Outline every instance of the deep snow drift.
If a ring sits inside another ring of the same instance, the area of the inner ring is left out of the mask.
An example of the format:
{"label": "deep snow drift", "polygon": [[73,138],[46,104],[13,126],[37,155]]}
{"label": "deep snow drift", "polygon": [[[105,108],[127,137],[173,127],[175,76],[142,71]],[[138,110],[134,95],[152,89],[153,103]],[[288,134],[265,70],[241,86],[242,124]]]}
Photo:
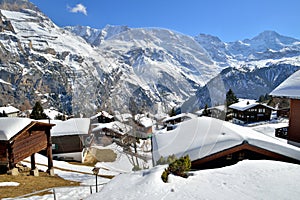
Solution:
{"label": "deep snow drift", "polygon": [[208,200],[223,199],[241,199],[245,200],[249,199],[298,199],[300,194],[300,175],[299,177],[300,169],[299,165],[292,164],[274,161],[267,161],[263,160],[259,161],[248,160],[244,160],[235,165],[223,168],[198,171],[193,172],[193,175],[186,179],[173,176],[169,176],[169,183],[163,183],[160,177],[163,171],[167,166],[161,166],[155,167],[150,170],[141,171],[133,173],[120,175],[107,184],[100,193],[91,195],[87,200],[106,199],[141,199],[145,200],[162,199],[181,199],[204,199]]}

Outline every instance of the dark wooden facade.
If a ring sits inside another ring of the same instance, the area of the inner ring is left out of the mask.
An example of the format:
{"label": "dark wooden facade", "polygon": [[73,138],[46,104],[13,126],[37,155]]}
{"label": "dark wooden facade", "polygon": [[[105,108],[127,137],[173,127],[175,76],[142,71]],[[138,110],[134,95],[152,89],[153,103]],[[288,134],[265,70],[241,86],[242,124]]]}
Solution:
{"label": "dark wooden facade", "polygon": [[289,143],[295,144],[295,145],[300,147],[300,100],[298,99],[291,99],[290,102],[290,109],[289,124],[288,135],[288,139]]}
{"label": "dark wooden facade", "polygon": [[273,109],[267,106],[261,105],[263,104],[258,104],[246,110],[241,110],[233,109],[232,107],[232,112],[233,118],[237,119],[246,123],[250,123],[254,122],[265,121],[270,120],[271,113]]}
{"label": "dark wooden facade", "polygon": [[101,115],[97,117],[98,123],[109,123],[115,121],[114,118],[115,117],[107,117],[103,115]]}
{"label": "dark wooden facade", "polygon": [[209,113],[208,114],[209,117],[212,117],[218,119],[225,120],[226,116],[226,114],[225,110],[223,110],[216,108],[208,108]]}
{"label": "dark wooden facade", "polygon": [[86,138],[89,136],[73,135],[67,135],[63,136],[58,136],[52,137],[52,152],[53,154],[66,153],[81,152],[84,148],[89,146],[89,144],[86,144]]}
{"label": "dark wooden facade", "polygon": [[49,161],[48,166],[49,169],[53,167],[52,160],[51,144],[51,140],[50,129],[55,125],[51,124],[32,121],[31,123],[18,133],[16,133],[13,137],[6,141],[4,140],[0,141],[0,165],[3,170],[5,168],[9,170],[14,168],[17,163],[21,161],[30,156],[33,160],[32,167],[35,167],[34,154],[42,150],[46,150]]}
{"label": "dark wooden facade", "polygon": [[277,117],[282,117],[289,118],[289,116],[290,108],[281,108],[283,109],[278,109],[277,112]]}
{"label": "dark wooden facade", "polygon": [[245,159],[252,160],[273,160],[287,162],[291,163],[300,164],[300,161],[271,151],[254,146],[251,145],[246,142],[245,143],[229,149],[208,156],[194,161],[192,161],[192,168],[195,169],[209,169],[222,167],[231,165]]}

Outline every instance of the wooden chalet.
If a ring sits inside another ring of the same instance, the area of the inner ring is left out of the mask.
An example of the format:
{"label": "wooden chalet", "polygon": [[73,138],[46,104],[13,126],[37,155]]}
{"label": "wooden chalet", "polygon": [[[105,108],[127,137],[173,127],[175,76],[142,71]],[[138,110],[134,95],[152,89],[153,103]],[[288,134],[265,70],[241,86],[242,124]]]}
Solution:
{"label": "wooden chalet", "polygon": [[115,121],[114,116],[109,114],[108,112],[104,111],[100,111],[100,112],[90,118],[93,124],[94,123],[109,123]]}
{"label": "wooden chalet", "polygon": [[286,98],[290,99],[290,103],[289,122],[289,126],[287,130],[287,137],[288,143],[292,144],[296,146],[300,147],[300,70],[293,74],[276,88],[269,95],[281,98]]}
{"label": "wooden chalet", "polygon": [[240,161],[245,159],[250,160],[271,160],[300,164],[300,160],[298,159],[292,158],[283,154],[276,153],[270,150],[255,146],[255,145],[250,144],[246,141],[245,141],[239,145],[224,150],[207,156],[206,157],[195,160],[192,161],[192,168],[195,169],[207,169],[218,168],[226,166],[235,164]]}
{"label": "wooden chalet", "polygon": [[282,117],[289,118],[289,116],[290,108],[279,108],[281,109],[277,109],[277,117]]}
{"label": "wooden chalet", "polygon": [[51,124],[52,123],[56,125],[51,132],[52,144],[52,151],[54,159],[63,160],[75,161],[84,162],[85,157],[87,152],[87,148],[90,146],[91,140],[89,133],[90,133],[90,118],[72,118],[65,121],[55,120],[51,120]]}
{"label": "wooden chalet", "polygon": [[173,154],[177,157],[188,155],[192,161],[192,169],[204,169],[222,167],[234,164],[244,159],[259,160],[273,160],[300,164],[300,149],[277,139],[260,133],[253,130],[251,128],[239,126],[225,121],[209,117],[201,117],[181,123],[176,129],[169,131],[163,130],[154,134],[152,138],[153,150],[153,158],[154,166],[161,157],[166,158]]}
{"label": "wooden chalet", "polygon": [[223,105],[219,106],[217,106],[210,108],[208,108],[208,110],[210,113],[210,115],[208,116],[215,118],[223,120],[225,120],[226,116],[226,107]]}
{"label": "wooden chalet", "polygon": [[94,128],[92,130],[93,136],[94,134],[93,142],[99,144],[99,145],[103,145],[104,144],[102,140],[104,136],[106,136],[112,138],[112,139],[121,141],[124,137],[128,137],[129,133],[132,129],[132,127],[118,121],[112,121],[114,122],[106,123],[99,123],[93,124]]}
{"label": "wooden chalet", "polygon": [[254,122],[266,121],[270,120],[271,114],[274,109],[275,111],[275,109],[267,105],[256,102],[256,100],[243,100],[239,102],[231,105],[229,107],[232,111],[233,122],[239,124],[253,123]]}
{"label": "wooden chalet", "polygon": [[132,124],[133,126],[132,134],[131,135],[135,136],[138,138],[142,139],[146,139],[150,137],[152,137],[151,136],[153,132],[152,128],[153,124],[153,120],[145,115],[146,114],[138,114],[134,116],[134,119]]}
{"label": "wooden chalet", "polygon": [[54,125],[52,124],[35,121],[27,118],[0,118],[0,168],[4,171],[8,170],[15,171],[15,167],[17,163],[21,161],[30,156],[31,158],[31,170],[34,175],[38,175],[38,171],[35,164],[35,153],[36,153],[42,150],[46,150],[48,159],[48,172],[53,176],[53,168],[52,153],[51,148],[52,146],[50,130]]}

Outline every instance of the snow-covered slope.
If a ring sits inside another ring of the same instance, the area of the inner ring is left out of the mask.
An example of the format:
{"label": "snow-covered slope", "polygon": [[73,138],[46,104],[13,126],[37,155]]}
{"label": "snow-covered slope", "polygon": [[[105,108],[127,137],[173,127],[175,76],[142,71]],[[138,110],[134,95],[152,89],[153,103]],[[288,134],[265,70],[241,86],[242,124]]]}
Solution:
{"label": "snow-covered slope", "polygon": [[169,182],[164,184],[161,178],[161,174],[167,166],[159,166],[151,169],[128,174],[122,174],[115,178],[104,187],[100,193],[94,194],[87,198],[88,200],[99,199],[140,199],[147,200],[158,199],[173,200],[178,199],[182,200],[199,199],[206,199],[210,200],[219,199],[241,199],[245,200],[260,199],[298,199],[300,194],[299,189],[300,175],[299,177],[300,170],[299,165],[272,161],[259,160],[261,161],[246,160],[240,162],[235,165],[223,168],[197,171],[193,172],[193,175],[186,179],[179,177],[169,175]]}
{"label": "snow-covered slope", "polygon": [[1,10],[1,20],[4,26],[3,30],[0,34],[0,42],[1,48],[0,55],[2,64],[0,68],[1,74],[1,79],[11,84],[3,86],[3,95],[1,99],[3,104],[12,103],[20,105],[27,99],[32,103],[35,101],[40,100],[56,107],[59,107],[68,113],[72,112],[73,107],[79,106],[78,110],[92,103],[90,99],[76,98],[72,98],[79,95],[78,91],[85,91],[85,93],[93,93],[94,88],[86,87],[89,85],[96,85],[101,79],[101,74],[109,73],[109,69],[101,64],[105,59],[86,42],[81,38],[70,33],[58,27],[48,18],[40,12],[27,9],[21,9],[21,11],[15,11]]}
{"label": "snow-covered slope", "polygon": [[[157,102],[165,102],[166,105],[175,105],[180,103],[194,93],[196,88],[203,85],[210,79],[217,75],[221,71],[222,67],[214,63],[204,49],[191,37],[165,29],[141,28],[130,28],[122,26],[107,26],[102,30],[98,32],[98,36],[90,34],[91,28],[75,27],[67,27],[67,29],[72,31],[74,34],[82,36],[86,40],[95,46],[95,38],[101,38],[99,44],[95,47],[100,54],[104,55],[109,62],[111,68],[118,69],[121,74],[117,81],[131,89],[134,88],[133,92],[134,96],[122,96],[121,91],[125,88],[114,87],[114,93],[118,94],[116,98],[123,102],[125,98],[136,101],[138,106],[142,106],[145,101],[147,105],[151,107]],[[138,98],[135,93],[140,93]],[[93,33],[97,32],[94,29]]]}
{"label": "snow-covered slope", "polygon": [[251,39],[240,40],[233,42],[225,42],[221,41],[218,37],[213,36],[204,34],[200,34],[194,39],[201,44],[208,52],[214,60],[223,64],[231,64],[233,63],[240,64],[236,61],[256,61],[270,59],[278,59],[282,58],[289,57],[299,56],[300,44],[300,40],[278,34],[277,32],[271,31],[265,31]]}
{"label": "snow-covered slope", "polygon": [[115,26],[107,25],[105,28],[101,29],[97,29],[86,26],[68,26],[63,29],[65,29],[74,33],[79,36],[80,36],[85,39],[88,43],[94,46],[98,46],[105,40],[111,37],[124,31],[126,31],[130,29],[126,26]]}
{"label": "snow-covered slope", "polygon": [[237,59],[242,60],[248,59],[251,60],[258,60],[272,58],[272,59],[277,58],[296,56],[299,55],[300,44],[299,40],[281,35],[273,31],[266,31],[261,33],[257,36],[251,39],[246,39],[242,41],[232,42],[234,43],[229,43],[228,49]]}

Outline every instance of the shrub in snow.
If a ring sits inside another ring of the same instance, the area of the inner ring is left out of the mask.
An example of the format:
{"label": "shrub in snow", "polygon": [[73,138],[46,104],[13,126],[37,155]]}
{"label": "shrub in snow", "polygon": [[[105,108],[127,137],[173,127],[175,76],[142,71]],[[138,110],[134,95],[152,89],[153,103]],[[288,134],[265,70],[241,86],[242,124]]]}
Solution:
{"label": "shrub in snow", "polygon": [[169,181],[168,180],[168,175],[171,174],[182,177],[187,178],[188,176],[186,172],[190,170],[191,166],[191,161],[188,155],[183,157],[182,157],[169,164],[168,168],[165,169],[161,176],[162,180],[165,182]]}
{"label": "shrub in snow", "polygon": [[166,169],[165,169],[161,176],[161,179],[164,180],[162,181],[166,183],[168,180],[169,171]]}

